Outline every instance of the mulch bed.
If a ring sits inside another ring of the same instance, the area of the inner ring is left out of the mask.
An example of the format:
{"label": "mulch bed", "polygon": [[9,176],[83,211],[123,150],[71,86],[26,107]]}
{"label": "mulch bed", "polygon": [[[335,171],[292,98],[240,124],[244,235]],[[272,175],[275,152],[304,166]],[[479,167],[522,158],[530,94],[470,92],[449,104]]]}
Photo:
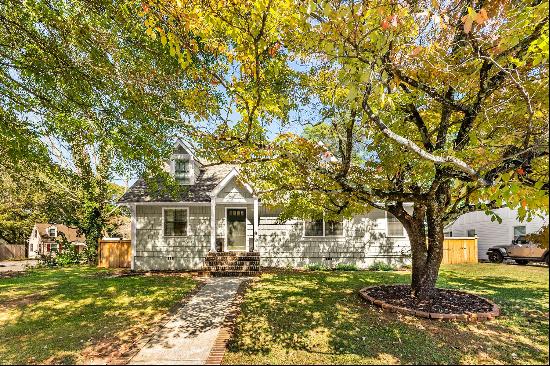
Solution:
{"label": "mulch bed", "polygon": [[433,297],[429,300],[421,301],[411,296],[411,287],[408,285],[381,285],[364,288],[360,291],[360,295],[369,302],[388,310],[426,318],[448,320],[463,320],[467,321],[484,320],[489,320],[500,314],[498,306],[492,302],[482,297],[476,295],[454,290],[441,289],[437,289]]}

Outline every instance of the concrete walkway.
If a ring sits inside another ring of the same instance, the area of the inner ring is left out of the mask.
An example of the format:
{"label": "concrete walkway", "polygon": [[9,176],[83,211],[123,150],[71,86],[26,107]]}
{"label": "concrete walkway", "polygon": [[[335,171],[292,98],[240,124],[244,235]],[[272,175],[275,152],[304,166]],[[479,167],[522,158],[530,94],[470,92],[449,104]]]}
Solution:
{"label": "concrete walkway", "polygon": [[204,364],[216,339],[228,310],[243,278],[212,278],[207,280],[206,285],[186,303],[158,333],[130,360],[129,364],[154,364],[158,365],[169,364]]}

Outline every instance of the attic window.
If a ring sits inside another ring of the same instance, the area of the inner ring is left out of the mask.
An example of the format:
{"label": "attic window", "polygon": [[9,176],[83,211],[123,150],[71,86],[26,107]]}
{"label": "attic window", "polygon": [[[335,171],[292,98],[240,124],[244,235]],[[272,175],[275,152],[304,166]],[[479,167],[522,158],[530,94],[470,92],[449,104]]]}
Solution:
{"label": "attic window", "polygon": [[181,184],[190,184],[191,180],[190,168],[190,164],[189,159],[178,159],[174,160],[174,176],[177,182]]}

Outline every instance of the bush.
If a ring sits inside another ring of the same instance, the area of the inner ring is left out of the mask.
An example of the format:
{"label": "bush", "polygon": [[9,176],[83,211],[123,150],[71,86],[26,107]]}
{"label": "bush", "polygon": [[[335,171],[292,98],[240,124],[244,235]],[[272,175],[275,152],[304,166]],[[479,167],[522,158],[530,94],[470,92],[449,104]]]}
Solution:
{"label": "bush", "polygon": [[394,266],[390,264],[385,262],[375,261],[373,264],[368,267],[368,270],[371,271],[394,271],[398,269]]}
{"label": "bush", "polygon": [[330,268],[322,264],[316,263],[312,263],[314,264],[309,264],[305,266],[306,269],[310,271],[329,271],[330,269]]}
{"label": "bush", "polygon": [[355,264],[351,264],[339,263],[334,268],[335,271],[357,271],[358,269],[358,268]]}
{"label": "bush", "polygon": [[85,251],[79,253],[76,246],[69,242],[67,240],[65,237],[61,236],[60,239],[56,240],[61,250],[55,254],[51,252],[47,254],[41,254],[39,258],[39,265],[50,267],[71,265],[74,264],[80,264],[85,263],[87,259]]}

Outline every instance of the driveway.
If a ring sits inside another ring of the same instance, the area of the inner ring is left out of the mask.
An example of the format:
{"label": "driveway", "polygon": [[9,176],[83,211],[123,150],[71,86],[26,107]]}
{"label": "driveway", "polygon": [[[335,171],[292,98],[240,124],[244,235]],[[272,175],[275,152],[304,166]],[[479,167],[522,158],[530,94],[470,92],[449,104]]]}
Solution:
{"label": "driveway", "polygon": [[245,278],[222,278],[210,278],[206,285],[183,306],[177,312],[149,342],[130,360],[129,364],[154,364],[158,365],[169,364],[205,364],[222,326],[226,315],[241,283]]}
{"label": "driveway", "polygon": [[21,271],[25,271],[27,267],[35,266],[38,262],[37,260],[30,259],[28,260],[6,261],[0,261],[0,272],[7,272],[11,271],[16,272]]}

